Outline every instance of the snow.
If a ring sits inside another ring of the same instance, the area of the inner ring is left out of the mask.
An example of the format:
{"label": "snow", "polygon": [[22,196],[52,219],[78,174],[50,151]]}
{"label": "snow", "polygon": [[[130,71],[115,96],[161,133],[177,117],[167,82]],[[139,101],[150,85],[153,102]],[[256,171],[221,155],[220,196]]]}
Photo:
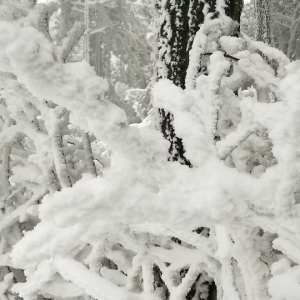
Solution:
{"label": "snow", "polygon": [[0,232],[7,228],[13,224],[17,222],[21,219],[21,220],[24,219],[24,215],[26,215],[26,210],[32,205],[40,199],[46,194],[46,192],[42,192],[42,193],[36,196],[34,196],[24,204],[20,206],[10,214],[2,218],[0,222]]}
{"label": "snow", "polygon": [[[9,288],[25,300],[38,296],[64,298],[90,296],[98,300],[163,299],[163,287],[155,287],[156,276],[154,266],[158,267],[171,300],[183,300],[197,280],[214,280],[218,288],[218,299],[231,300],[299,299],[299,265],[300,261],[299,210],[295,194],[299,193],[299,146],[300,140],[299,101],[299,62],[290,63],[283,53],[257,42],[246,43],[245,39],[223,36],[231,33],[234,25],[224,14],[224,1],[217,2],[220,18],[211,20],[209,15],[195,38],[191,53],[185,91],[165,78],[154,84],[152,91],[154,109],[161,108],[173,114],[173,125],[177,136],[183,140],[186,158],[192,163],[192,168],[168,160],[168,143],[148,120],[136,126],[129,126],[124,111],[104,98],[109,85],[105,79],[98,77],[87,62],[64,64],[50,40],[35,29],[5,22],[0,22],[0,72],[11,72],[15,77],[5,80],[2,96],[6,101],[0,136],[1,159],[1,179],[8,187],[1,201],[1,260],[12,269],[22,269],[26,278],[11,287],[13,275],[7,275],[0,284],[0,293],[5,294]],[[95,148],[98,139],[112,151],[109,163],[98,173],[95,165],[82,162],[93,162],[92,144]],[[9,152],[20,136],[26,136],[28,145],[22,145],[25,153],[22,158]],[[278,76],[257,51],[279,62],[280,70]],[[38,193],[39,185],[50,178],[54,176],[55,187],[48,182],[45,189]],[[159,57],[169,58],[169,49],[162,47]],[[207,75],[198,72],[199,61],[207,67]],[[165,9],[161,21],[168,27],[169,17]],[[200,226],[209,228],[209,234],[194,232]],[[13,176],[5,168],[11,162]],[[65,40],[63,47],[68,48],[71,40]],[[79,165],[77,169],[70,169],[71,163]],[[26,224],[22,233],[19,223]],[[180,274],[185,268],[187,272],[183,278]],[[172,32],[168,31],[167,39],[171,38]],[[162,67],[160,76],[166,75]],[[18,190],[13,195],[14,185]],[[10,118],[18,121],[9,123]],[[247,295],[241,297],[241,290]]]}
{"label": "snow", "polygon": [[[101,300],[109,300],[118,299],[122,300],[131,299],[143,299],[143,297],[139,297],[138,295],[134,295],[128,292],[123,288],[117,287],[107,280],[98,276],[94,273],[90,271],[81,264],[73,260],[69,259],[55,258],[53,261],[53,265],[55,269],[57,269],[64,279],[68,280],[73,282],[85,291],[89,295],[96,299]],[[154,296],[146,299],[156,299]]]}
{"label": "snow", "polygon": [[278,262],[276,262],[272,268],[272,272],[274,277],[270,279],[269,286],[269,291],[272,300],[276,300],[285,299],[294,300],[298,299],[300,291],[299,272],[300,270],[298,266],[292,268],[289,263],[287,259],[283,259]]}

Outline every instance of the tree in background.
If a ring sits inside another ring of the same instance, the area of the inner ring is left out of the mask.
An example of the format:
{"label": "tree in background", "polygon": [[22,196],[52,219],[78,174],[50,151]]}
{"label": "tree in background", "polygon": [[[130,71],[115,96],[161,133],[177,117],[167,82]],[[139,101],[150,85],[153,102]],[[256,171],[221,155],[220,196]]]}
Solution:
{"label": "tree in background", "polygon": [[270,8],[269,6],[270,4],[268,0],[260,0],[262,1],[255,0],[254,4],[255,6],[256,25],[255,30],[255,40],[260,41],[261,41],[267,44],[271,44],[271,30],[270,25],[271,27],[270,14]]}
{"label": "tree in background", "polygon": [[243,16],[242,25],[242,31],[251,37],[257,40],[266,42],[285,53],[292,61],[300,58],[298,48],[299,50],[299,25],[300,9],[298,1],[288,0],[281,1],[277,0],[272,0],[270,1],[253,1],[250,3],[246,4]]}
{"label": "tree in background", "polygon": [[[138,2],[130,0],[118,0],[112,4],[105,6],[100,4],[91,7],[91,29],[93,34],[91,34],[91,63],[95,68],[98,75],[107,78],[110,85],[110,89],[108,95],[109,99],[115,99],[116,103],[126,110],[131,122],[141,122],[146,116],[149,109],[144,106],[145,111],[143,116],[137,114],[133,107],[135,102],[148,107],[150,99],[147,88],[151,81],[152,75],[151,58],[152,46],[147,37],[151,27],[151,10],[149,1]],[[126,97],[129,92],[131,94]]]}
{"label": "tree in background", "polygon": [[283,1],[272,1],[272,6],[273,18],[272,22],[274,41],[274,45],[278,48],[286,53],[289,58],[293,60],[299,59],[300,55],[299,50],[299,39],[300,27],[299,23],[300,17],[300,4],[296,1],[288,0]]}
{"label": "tree in background", "polygon": [[88,1],[69,0],[60,2],[60,8],[51,20],[50,32],[52,37],[58,46],[67,41],[63,39],[70,33],[77,42],[69,56],[65,58],[68,62],[84,60],[88,50],[88,60],[95,69],[98,76],[105,77],[108,81],[110,87],[106,94],[109,99],[126,110],[131,124],[135,122],[139,123],[146,117],[149,110],[149,104],[150,100],[148,87],[151,82],[152,73],[151,60],[151,56],[152,46],[147,37],[151,27],[151,7],[147,0],[139,2],[129,0],[123,1]]}
{"label": "tree in background", "polygon": [[244,4],[244,8],[242,12],[241,19],[241,32],[248,35],[249,37],[254,38],[255,34],[256,25],[256,21],[255,8],[253,0],[249,2],[247,2]]}

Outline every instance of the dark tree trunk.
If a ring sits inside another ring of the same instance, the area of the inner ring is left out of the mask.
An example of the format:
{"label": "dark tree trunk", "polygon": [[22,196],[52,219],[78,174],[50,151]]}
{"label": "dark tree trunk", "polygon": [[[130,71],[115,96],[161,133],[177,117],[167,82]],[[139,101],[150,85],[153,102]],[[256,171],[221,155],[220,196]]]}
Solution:
{"label": "dark tree trunk", "polygon": [[[186,74],[189,62],[189,53],[196,33],[199,29],[204,20],[203,10],[204,4],[201,0],[168,0],[164,2],[160,0],[156,0],[156,4],[157,12],[160,18],[163,14],[165,17],[159,25],[158,40],[158,59],[159,63],[156,68],[157,74],[157,79],[166,78],[170,80],[176,85],[184,89],[185,85]],[[164,136],[170,143],[169,152],[171,161],[177,161],[192,168],[191,164],[185,156],[185,152],[183,143],[181,139],[177,137],[173,125],[173,114],[162,109],[159,109],[160,129]],[[234,20],[240,23],[240,18],[243,5],[243,0],[229,0],[227,3],[226,14]],[[210,6],[211,13],[215,11],[216,0],[205,0]]]}
{"label": "dark tree trunk", "polygon": [[[189,63],[189,52],[191,48],[196,34],[204,20],[203,9],[205,4],[200,0],[168,0],[164,2],[161,0],[156,0],[156,6],[159,20],[162,16],[166,16],[158,25],[159,27],[157,44],[158,48],[158,63],[156,67],[157,78],[158,80],[163,78],[171,80],[176,85],[185,90],[185,85],[186,75]],[[171,161],[177,161],[190,167],[193,167],[186,157],[182,139],[177,137],[173,126],[174,116],[163,109],[159,109],[160,129],[164,136],[170,143],[169,153]],[[225,10],[227,15],[239,23],[243,4],[243,0],[231,0],[227,2],[228,6]],[[205,282],[202,284],[207,285],[208,293],[206,300],[217,300],[217,288],[214,282]],[[198,278],[185,298],[191,300],[196,293],[197,282],[202,275],[200,274]],[[210,6],[210,12],[215,12],[215,8],[216,0],[205,0]],[[239,29],[233,34],[238,34]],[[161,3],[165,3],[164,7]]]}
{"label": "dark tree trunk", "polygon": [[[163,8],[160,0],[157,0],[156,6],[159,15],[166,13],[166,17],[160,25],[158,36],[158,44],[159,60],[161,64],[157,69],[157,79],[166,78],[170,80],[176,85],[184,89],[186,74],[189,62],[189,51],[192,45],[194,37],[200,26],[204,21],[204,17],[202,12],[204,5],[200,0],[168,0]],[[184,147],[181,139],[177,137],[173,125],[173,115],[163,109],[159,109],[160,121],[160,129],[164,136],[170,143],[169,153],[171,161],[177,161],[190,167],[191,165],[184,155]]]}
{"label": "dark tree trunk", "polygon": [[227,4],[227,8],[225,9],[227,16],[228,16],[233,20],[238,22],[239,24],[243,7],[244,1],[245,0],[230,0],[226,2]]}

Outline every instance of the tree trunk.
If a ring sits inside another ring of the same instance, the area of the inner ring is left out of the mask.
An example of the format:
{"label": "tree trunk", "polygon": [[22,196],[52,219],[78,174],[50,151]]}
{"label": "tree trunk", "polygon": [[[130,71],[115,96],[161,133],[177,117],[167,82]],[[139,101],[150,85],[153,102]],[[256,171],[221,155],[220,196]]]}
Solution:
{"label": "tree trunk", "polygon": [[[165,16],[158,25],[159,28],[157,44],[158,48],[158,63],[156,67],[157,75],[157,79],[165,78],[170,80],[176,85],[184,89],[186,73],[189,62],[189,52],[195,35],[199,28],[200,24],[205,20],[202,12],[204,5],[200,0],[178,0],[172,1],[170,0],[164,1],[157,0],[156,5],[159,16]],[[160,129],[164,136],[170,143],[169,153],[171,161],[178,161],[183,164],[191,166],[190,162],[184,157],[184,147],[181,139],[177,137],[173,125],[173,115],[165,110],[159,108]]]}
{"label": "tree trunk", "polygon": [[[176,85],[184,89],[187,69],[189,64],[189,53],[196,33],[199,29],[200,25],[204,22],[204,17],[203,13],[204,3],[200,0],[156,0],[156,6],[158,19],[157,54],[158,52],[156,71],[158,80],[164,78],[171,80]],[[178,161],[183,164],[187,165],[191,168],[191,164],[185,156],[185,152],[183,143],[181,139],[177,137],[173,125],[173,115],[163,109],[159,109],[160,129],[164,136],[170,143],[169,153],[171,161]],[[234,20],[240,23],[240,18],[243,6],[243,0],[231,0],[227,2],[226,14]],[[210,13],[215,11],[216,0],[206,0],[206,4],[210,4]]]}
{"label": "tree trunk", "polygon": [[[242,0],[228,0],[230,1],[225,1],[227,4],[227,8],[225,9],[227,16],[228,16],[233,20],[238,22],[239,23],[240,23],[241,15],[243,7],[244,1]],[[261,1],[265,1],[263,0],[258,0]]]}
{"label": "tree trunk", "polygon": [[255,34],[255,38],[257,41],[261,41],[265,43],[270,45],[271,43],[270,22],[270,16],[269,1],[265,0],[255,0],[255,7],[256,23]]}
{"label": "tree trunk", "polygon": [[[156,0],[156,6],[158,18],[157,55],[156,75],[158,80],[163,78],[171,80],[176,85],[185,90],[185,85],[186,75],[189,63],[189,52],[192,46],[195,35],[204,21],[204,16],[203,12],[204,4],[202,0]],[[164,136],[170,143],[169,153],[171,161],[177,161],[190,167],[193,167],[185,155],[183,140],[177,137],[173,125],[174,116],[163,109],[159,109],[160,129]],[[224,10],[228,16],[239,23],[244,0],[231,0],[227,2],[228,7]],[[204,282],[203,284],[208,286],[208,293],[206,300],[217,300],[217,288],[214,282]],[[187,300],[193,299],[196,291],[195,285],[202,275],[200,274],[186,297]],[[209,12],[215,12],[216,0],[206,0],[205,2],[210,5]],[[239,35],[239,28],[234,34]]]}

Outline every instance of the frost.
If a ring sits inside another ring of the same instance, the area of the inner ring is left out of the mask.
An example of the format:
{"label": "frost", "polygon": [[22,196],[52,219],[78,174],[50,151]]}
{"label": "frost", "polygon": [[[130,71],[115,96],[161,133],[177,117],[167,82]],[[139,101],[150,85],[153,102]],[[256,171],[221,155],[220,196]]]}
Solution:
{"label": "frost", "polygon": [[[173,115],[171,124],[183,144],[189,166],[168,160],[169,142],[154,128],[155,114],[151,114],[143,123],[129,126],[125,111],[107,99],[108,81],[98,76],[87,62],[66,62],[67,57],[82,32],[82,26],[77,23],[59,49],[37,29],[14,22],[0,22],[0,69],[1,73],[0,124],[0,198],[1,210],[0,221],[1,295],[31,300],[41,296],[54,299],[91,297],[95,299],[139,299],[184,300],[192,290],[196,299],[208,299],[209,291],[215,284],[218,299],[242,300],[297,299],[299,292],[300,237],[299,232],[299,146],[300,142],[299,99],[299,61],[292,62],[281,52],[263,44],[231,36],[236,26],[224,13],[225,1],[217,1],[218,18],[213,18],[205,5],[206,20],[196,35],[191,52],[185,90],[166,78],[163,65],[159,70],[160,79],[151,89],[153,110],[163,109]],[[158,19],[167,31],[157,56],[169,64],[171,56],[167,41],[173,37],[166,1],[162,1],[164,14]],[[131,97],[137,90],[118,82],[115,86],[118,93]],[[273,70],[266,58],[278,62],[278,73]],[[136,110],[143,112],[138,102]],[[178,14],[176,24],[181,25]]]}

